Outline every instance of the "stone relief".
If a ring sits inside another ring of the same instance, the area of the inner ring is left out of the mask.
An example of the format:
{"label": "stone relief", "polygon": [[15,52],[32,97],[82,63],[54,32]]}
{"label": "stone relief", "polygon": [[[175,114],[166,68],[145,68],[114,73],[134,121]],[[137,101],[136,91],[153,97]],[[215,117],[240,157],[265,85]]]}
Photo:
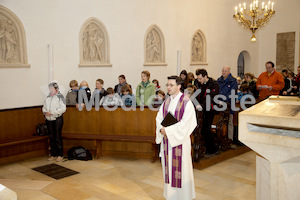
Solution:
{"label": "stone relief", "polygon": [[155,63],[158,62],[162,62],[161,53],[161,42],[159,38],[158,32],[156,30],[152,29],[151,32],[149,32],[147,36],[146,47],[146,62],[151,62]]}
{"label": "stone relief", "polygon": [[206,55],[206,40],[204,34],[199,30],[197,30],[193,36],[192,40],[191,49],[191,65],[206,64],[207,64]]}
{"label": "stone relief", "polygon": [[277,36],[276,58],[276,70],[281,72],[281,70],[289,68],[288,69],[292,70],[290,71],[294,71],[295,51],[295,32],[289,32],[287,33],[278,33]]}
{"label": "stone relief", "polygon": [[144,65],[166,65],[165,60],[165,50],[164,46],[165,46],[164,42],[164,38],[162,33],[160,29],[156,25],[152,25],[147,31],[145,37],[144,45],[145,47],[145,61]]}
{"label": "stone relief", "polygon": [[15,14],[6,8],[0,5],[0,67],[31,67],[27,63],[27,55],[25,39],[25,34],[23,26],[21,22]]}
{"label": "stone relief", "polygon": [[110,62],[109,53],[109,40],[107,31],[104,25],[98,19],[94,18],[89,18],[83,25],[80,32],[80,55],[81,61],[79,65],[80,66],[111,66]]}
{"label": "stone relief", "polygon": [[0,20],[0,62],[3,63],[11,63],[15,62],[19,63],[20,61],[19,53],[18,53],[20,49],[19,48],[18,42],[17,38],[18,38],[16,31],[15,26],[12,22],[8,20],[4,21],[5,20]]}
{"label": "stone relief", "polygon": [[199,34],[196,34],[193,39],[192,46],[192,61],[198,62],[197,61],[201,62],[203,59],[203,42]]}

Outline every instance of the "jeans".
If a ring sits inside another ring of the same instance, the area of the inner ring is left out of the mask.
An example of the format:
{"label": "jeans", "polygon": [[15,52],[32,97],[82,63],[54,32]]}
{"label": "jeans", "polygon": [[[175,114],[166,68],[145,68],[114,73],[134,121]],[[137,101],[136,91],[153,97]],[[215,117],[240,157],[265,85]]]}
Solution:
{"label": "jeans", "polygon": [[61,117],[56,118],[56,120],[50,121],[46,120],[46,122],[50,138],[51,156],[63,156],[63,144],[61,135],[63,124],[63,116],[59,116]]}

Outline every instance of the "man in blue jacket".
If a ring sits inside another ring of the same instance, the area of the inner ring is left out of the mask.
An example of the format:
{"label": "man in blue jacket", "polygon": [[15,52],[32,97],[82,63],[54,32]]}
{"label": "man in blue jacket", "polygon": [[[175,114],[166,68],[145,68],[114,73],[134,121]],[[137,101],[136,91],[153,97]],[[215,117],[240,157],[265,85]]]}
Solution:
{"label": "man in blue jacket", "polygon": [[[219,94],[220,94],[227,98],[226,99],[225,102],[229,102],[227,103],[231,104],[231,101],[232,103],[230,96],[232,90],[234,90],[234,94],[238,93],[237,92],[237,88],[238,88],[236,77],[235,79],[230,72],[230,67],[228,66],[224,66],[222,69],[222,76],[217,80],[220,90],[219,89]],[[233,124],[233,118],[234,112],[231,108],[230,114],[228,128],[228,138],[232,140],[233,140],[234,129]],[[234,104],[234,105],[229,106],[232,108],[234,106],[235,108],[235,99],[233,100]]]}

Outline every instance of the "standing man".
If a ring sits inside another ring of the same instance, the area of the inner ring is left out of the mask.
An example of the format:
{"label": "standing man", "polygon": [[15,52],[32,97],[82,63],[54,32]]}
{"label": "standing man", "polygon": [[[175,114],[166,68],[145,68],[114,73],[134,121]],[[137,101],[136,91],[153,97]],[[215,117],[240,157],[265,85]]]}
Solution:
{"label": "standing man", "polygon": [[[160,153],[165,185],[164,186],[164,197],[168,200],[190,200],[195,199],[195,191],[192,160],[191,155],[191,143],[190,136],[194,130],[197,124],[195,110],[192,103],[188,98],[184,98],[184,94],[180,92],[182,80],[177,76],[169,76],[167,86],[169,96],[165,101],[160,108],[156,118],[156,143],[161,144]],[[177,123],[167,127],[163,127],[161,123],[169,111],[178,121]]]}
{"label": "standing man", "polygon": [[259,91],[259,99],[262,100],[272,95],[279,95],[280,91],[284,88],[285,84],[282,74],[281,74],[275,70],[273,62],[270,61],[265,64],[266,70],[266,72],[261,73],[257,80],[256,86]]}
{"label": "standing man", "polygon": [[[224,101],[229,103],[231,108],[235,105],[231,105],[231,101],[232,102],[235,104],[235,99],[234,101],[229,97],[231,93],[235,94],[237,93],[237,89],[238,87],[236,78],[233,77],[230,72],[230,67],[228,66],[224,66],[222,69],[222,75],[217,81],[220,88],[220,94],[224,96],[227,99]],[[234,112],[232,109],[230,109],[230,114],[228,126],[228,138],[232,140],[233,140],[234,132],[233,120]]]}
{"label": "standing man", "polygon": [[[213,98],[217,95],[219,94],[219,86],[216,80],[212,79],[213,78],[208,77],[207,71],[204,69],[197,69],[196,72],[198,82],[197,89],[201,89],[201,93],[197,96],[197,99],[201,106],[203,111],[203,124],[201,132],[202,137],[203,136],[205,148],[206,148],[206,153],[209,154],[213,154],[217,153],[219,149],[218,148],[217,138],[210,131],[214,116],[215,116],[215,112],[213,109]],[[207,95],[211,96],[210,97],[210,102],[207,102]]]}

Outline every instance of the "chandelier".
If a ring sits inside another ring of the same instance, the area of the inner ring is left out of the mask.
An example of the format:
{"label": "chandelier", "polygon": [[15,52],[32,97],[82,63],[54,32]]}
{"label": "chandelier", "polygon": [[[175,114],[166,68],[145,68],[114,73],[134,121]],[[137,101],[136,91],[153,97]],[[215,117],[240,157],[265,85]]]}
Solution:
{"label": "chandelier", "polygon": [[257,29],[265,25],[269,20],[274,13],[275,15],[274,6],[274,2],[269,1],[268,3],[262,2],[261,4],[261,8],[260,10],[258,0],[254,0],[250,5],[250,9],[248,11],[247,8],[246,3],[240,4],[238,5],[240,6],[235,6],[235,13],[233,16],[242,26],[252,31],[252,36],[251,41],[254,42],[256,41],[255,33]]}

